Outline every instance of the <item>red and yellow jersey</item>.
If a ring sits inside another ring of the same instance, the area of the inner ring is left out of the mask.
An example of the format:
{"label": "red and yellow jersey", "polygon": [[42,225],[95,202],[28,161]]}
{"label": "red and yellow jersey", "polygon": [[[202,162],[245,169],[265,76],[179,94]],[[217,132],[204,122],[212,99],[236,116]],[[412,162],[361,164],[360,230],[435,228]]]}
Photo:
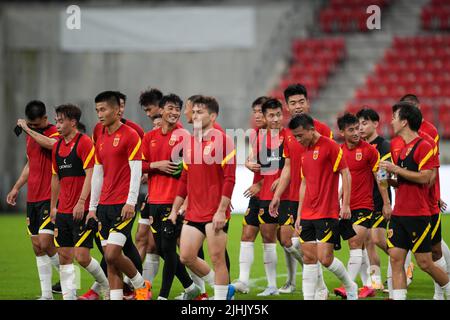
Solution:
{"label": "red and yellow jersey", "polygon": [[324,123],[316,119],[313,119],[314,126],[317,132],[321,134],[323,136],[333,139],[333,134],[330,128]]}
{"label": "red and yellow jersey", "polygon": [[[122,117],[121,122],[124,124],[130,127],[136,131],[141,139],[143,139],[145,133],[141,126],[140,126],[136,123],[130,120],[123,118]],[[105,131],[107,129],[99,122],[95,125],[92,136],[92,141],[95,143],[99,135]]]}
{"label": "red and yellow jersey", "polygon": [[289,196],[289,201],[299,201],[299,191],[301,183],[301,161],[303,153],[306,151],[306,148],[300,144],[292,134],[290,130],[286,129],[287,132],[285,142],[284,141],[285,147],[284,151],[286,158],[290,158],[290,173]]}

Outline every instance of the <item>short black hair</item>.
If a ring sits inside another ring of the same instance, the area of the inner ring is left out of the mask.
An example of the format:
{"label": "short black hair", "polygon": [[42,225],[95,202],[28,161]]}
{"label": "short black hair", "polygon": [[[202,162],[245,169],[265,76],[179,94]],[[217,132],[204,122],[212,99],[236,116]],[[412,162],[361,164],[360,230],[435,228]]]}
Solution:
{"label": "short black hair", "polygon": [[190,96],[187,100],[191,102],[192,102],[198,98],[203,96],[199,94],[197,94],[195,95]]}
{"label": "short black hair", "polygon": [[365,107],[364,108],[360,110],[356,113],[356,117],[359,119],[369,120],[375,122],[379,122],[380,118],[378,113],[373,109]]}
{"label": "short black hair", "polygon": [[297,83],[298,84],[292,84],[287,87],[284,91],[284,97],[286,102],[288,102],[289,97],[296,95],[304,95],[304,96],[307,100],[307,90],[305,86],[301,84]]}
{"label": "short black hair", "polygon": [[84,132],[87,130],[86,129],[85,125],[80,122],[81,117],[82,113],[81,109],[77,106],[72,104],[65,104],[55,107],[55,112],[58,116],[58,114],[62,114],[65,118],[72,120],[76,120],[77,124],[77,129],[80,131]]}
{"label": "short black hair", "polygon": [[163,108],[167,103],[172,103],[180,107],[180,109],[182,108],[183,104],[183,102],[179,96],[175,94],[172,93],[164,96],[163,96],[159,103],[159,108]]}
{"label": "short black hair", "polygon": [[145,107],[149,105],[153,105],[158,106],[159,102],[162,98],[163,97],[163,93],[158,89],[154,88],[150,88],[150,89],[143,92],[141,94],[139,98],[139,103],[141,107]]}
{"label": "short black hair", "polygon": [[27,118],[28,119],[32,121],[45,116],[46,114],[46,107],[44,103],[42,101],[38,100],[33,100],[29,102],[28,102],[25,108],[25,114]]}
{"label": "short black hair", "polygon": [[119,91],[117,91],[117,96],[118,94],[119,99],[122,99],[125,103],[127,100],[127,96],[123,93]]}
{"label": "short black hair", "polygon": [[269,98],[265,96],[261,96],[259,97],[253,101],[251,107],[254,108],[255,106],[264,104]]}
{"label": "short black hair", "polygon": [[288,128],[291,130],[297,129],[297,128],[301,127],[304,129],[308,130],[314,127],[314,122],[313,118],[309,115],[305,113],[302,113],[297,115],[292,118],[291,119],[288,124]]}
{"label": "short black hair", "polygon": [[347,126],[357,124],[358,122],[358,118],[353,114],[348,112],[346,113],[340,117],[338,117],[337,122],[339,130],[344,130]]}
{"label": "short black hair", "polygon": [[414,105],[408,102],[398,102],[392,107],[393,113],[397,112],[398,110],[398,116],[400,120],[405,120],[407,121],[409,126],[412,131],[418,132],[422,123],[422,114],[420,110]]}
{"label": "short black hair", "polygon": [[278,109],[278,108],[282,110],[282,105],[280,101],[278,99],[274,98],[268,98],[261,106],[263,114],[266,114],[267,110],[270,109]]}
{"label": "short black hair", "polygon": [[219,114],[219,105],[217,101],[214,97],[206,96],[201,96],[201,95],[192,101],[193,105],[197,104],[201,104],[205,105],[209,113],[214,113]]}
{"label": "short black hair", "polygon": [[151,120],[156,120],[154,119],[162,118],[162,115],[160,113],[156,114],[155,116],[153,116]]}
{"label": "short black hair", "polygon": [[95,98],[95,103],[106,102],[110,105],[113,106],[119,106],[120,104],[120,99],[117,91],[106,91],[99,93]]}
{"label": "short black hair", "polygon": [[416,106],[420,104],[420,102],[418,98],[415,94],[409,93],[400,98],[400,102],[408,102]]}

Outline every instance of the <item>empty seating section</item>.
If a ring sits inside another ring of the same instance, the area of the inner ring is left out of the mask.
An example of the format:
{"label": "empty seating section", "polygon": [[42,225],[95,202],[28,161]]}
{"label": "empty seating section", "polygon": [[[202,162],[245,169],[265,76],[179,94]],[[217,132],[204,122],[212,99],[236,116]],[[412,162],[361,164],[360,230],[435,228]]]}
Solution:
{"label": "empty seating section", "polygon": [[423,29],[428,30],[450,30],[450,0],[432,0],[422,9],[421,16],[421,21]]}
{"label": "empty seating section", "polygon": [[323,32],[364,32],[369,31],[366,24],[368,17],[373,13],[367,13],[367,8],[372,5],[377,5],[381,9],[389,4],[390,0],[330,0],[328,6],[321,10],[320,15],[320,25]]}
{"label": "empty seating section", "polygon": [[374,71],[367,77],[364,85],[357,89],[353,101],[348,104],[346,109],[350,111],[356,111],[364,105],[371,106],[379,112],[382,119],[383,130],[385,134],[391,134],[390,118],[392,105],[402,96],[407,93],[414,93],[419,97],[423,114],[426,119],[436,124],[444,138],[450,138],[450,35],[438,35],[434,36],[420,36],[404,38],[394,38],[392,47],[387,50],[382,61],[377,64]]}

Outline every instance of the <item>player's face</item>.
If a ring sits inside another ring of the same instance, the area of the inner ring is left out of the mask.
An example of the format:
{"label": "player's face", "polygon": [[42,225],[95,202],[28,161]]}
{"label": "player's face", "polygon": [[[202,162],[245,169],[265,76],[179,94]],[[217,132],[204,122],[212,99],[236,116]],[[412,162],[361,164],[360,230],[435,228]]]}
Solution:
{"label": "player's face", "polygon": [[120,116],[122,117],[124,116],[125,102],[123,99],[120,99],[120,106],[119,104]]}
{"label": "player's face", "polygon": [[310,145],[313,138],[313,134],[314,130],[312,128],[310,129],[305,129],[301,126],[298,127],[298,128],[291,130],[291,131],[293,135],[300,144],[307,147]]}
{"label": "player's face", "polygon": [[75,120],[72,120],[67,118],[62,114],[57,114],[56,118],[55,119],[56,123],[56,127],[59,134],[64,137],[68,136],[76,127],[76,125]]}
{"label": "player's face", "polygon": [[178,121],[181,115],[181,110],[180,106],[170,102],[167,102],[161,111],[162,119],[166,122],[172,125],[176,124]]}
{"label": "player's face", "polygon": [[47,120],[48,120],[47,116],[43,116],[43,117],[32,120],[27,119],[27,124],[30,129],[42,129],[46,127],[47,125]]}
{"label": "player's face", "polygon": [[403,128],[405,126],[403,122],[405,121],[400,120],[399,115],[399,110],[398,110],[394,113],[393,114],[392,120],[391,122],[393,129],[395,135],[398,135],[399,133]]}
{"label": "player's face", "polygon": [[378,127],[379,122],[375,121],[367,120],[363,118],[360,118],[359,121],[359,130],[361,138],[366,139],[367,139],[373,135],[376,131]]}
{"label": "player's face", "polygon": [[298,94],[300,95],[294,95],[289,97],[287,102],[288,110],[292,116],[298,115],[302,113],[306,113],[309,114],[310,110],[310,108],[309,103],[307,99],[303,94]]}
{"label": "player's face", "polygon": [[198,129],[200,126],[203,130],[209,128],[212,124],[213,120],[215,119],[214,114],[208,112],[208,110],[205,105],[201,104],[194,104],[192,108],[192,120],[194,124],[194,128]]}
{"label": "player's face", "polygon": [[354,144],[358,143],[360,139],[359,126],[359,121],[358,123],[347,125],[344,130],[341,130],[341,133],[344,138],[346,142]]}
{"label": "player's face", "polygon": [[283,116],[282,109],[280,108],[276,108],[274,109],[267,109],[266,113],[264,114],[264,118],[268,129],[281,129],[282,125]]}
{"label": "player's face", "polygon": [[192,101],[188,100],[187,100],[185,104],[185,107],[184,114],[188,123],[192,123],[193,121],[192,116],[193,118],[192,112],[193,114],[192,107],[193,109],[193,105]]}
{"label": "player's face", "polygon": [[96,104],[96,110],[99,120],[104,126],[108,126],[112,124],[118,120],[116,119],[120,119],[120,111],[119,106],[112,106],[110,105],[106,102],[100,102]]}
{"label": "player's face", "polygon": [[159,106],[155,105],[148,105],[144,106],[144,112],[146,113],[147,117],[153,120],[154,117],[160,113]]}
{"label": "player's face", "polygon": [[153,129],[156,129],[161,127],[162,122],[162,118],[160,117],[153,119]]}
{"label": "player's face", "polygon": [[265,122],[264,115],[263,116],[261,105],[255,105],[253,108],[253,115],[255,122],[255,124],[258,129],[263,128],[265,128],[266,124]]}

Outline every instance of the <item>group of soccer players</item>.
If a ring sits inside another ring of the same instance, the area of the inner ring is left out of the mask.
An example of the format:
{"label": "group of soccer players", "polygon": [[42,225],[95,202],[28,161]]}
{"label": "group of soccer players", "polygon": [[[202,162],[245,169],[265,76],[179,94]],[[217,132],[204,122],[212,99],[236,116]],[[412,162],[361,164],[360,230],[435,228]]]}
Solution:
{"label": "group of soccer players", "polygon": [[[48,121],[45,104],[33,99],[25,108],[26,120],[20,118],[16,124],[27,134],[27,163],[7,198],[9,205],[15,205],[19,190],[27,183],[27,222],[36,258],[43,300],[52,300],[52,266],[58,269],[63,300],[126,299],[149,300],[153,297],[151,284],[159,269],[160,257],[164,260],[161,286],[157,299],[167,300],[175,277],[185,289],[180,299],[208,299],[205,282],[214,287],[214,300],[231,299],[235,291],[249,293],[251,268],[254,261],[254,242],[259,231],[262,237],[267,287],[259,296],[268,296],[295,292],[298,263],[302,268],[302,292],[305,300],[326,300],[329,292],[323,277],[322,265],[343,283],[334,293],[350,300],[372,296],[383,287],[376,245],[389,255],[387,282],[390,299],[406,299],[407,271],[413,253],[418,265],[434,279],[435,287],[434,300],[450,296],[450,251],[441,236],[440,213],[447,205],[440,199],[439,178],[439,137],[434,126],[422,118],[418,97],[408,94],[394,105],[392,125],[395,135],[391,143],[378,135],[379,116],[374,109],[364,108],[355,115],[347,113],[336,119],[344,144],[336,144],[329,126],[311,117],[307,89],[299,83],[285,88],[284,95],[290,118],[287,127],[283,127],[283,104],[275,98],[259,97],[252,105],[255,130],[250,139],[250,151],[245,166],[254,173],[253,183],[244,194],[251,199],[243,221],[239,262],[239,278],[230,285],[230,260],[226,249],[231,208],[231,198],[236,180],[236,152],[233,141],[216,122],[220,107],[215,98],[196,94],[185,101],[175,94],[163,95],[157,88],[142,92],[139,102],[154,126],[147,134],[138,124],[123,118],[127,96],[117,91],[106,91],[98,94],[94,101],[99,121],[89,137],[81,121],[81,109],[71,103],[55,107],[56,126]],[[77,298],[74,259],[96,280],[89,291]],[[288,274],[284,287],[276,288],[277,239],[283,248]],[[341,248],[341,240],[348,240],[350,257],[346,267],[333,253]],[[183,107],[187,122],[194,125],[192,134],[182,127],[180,120]],[[149,190],[141,206],[138,200],[140,184],[147,184]],[[90,255],[94,240],[103,257],[100,263]],[[140,217],[134,243],[131,232],[138,210]],[[204,259],[203,244],[206,239],[211,266]],[[390,185],[395,188],[396,200],[392,209]],[[355,280],[359,273],[363,284],[359,291]]]}

